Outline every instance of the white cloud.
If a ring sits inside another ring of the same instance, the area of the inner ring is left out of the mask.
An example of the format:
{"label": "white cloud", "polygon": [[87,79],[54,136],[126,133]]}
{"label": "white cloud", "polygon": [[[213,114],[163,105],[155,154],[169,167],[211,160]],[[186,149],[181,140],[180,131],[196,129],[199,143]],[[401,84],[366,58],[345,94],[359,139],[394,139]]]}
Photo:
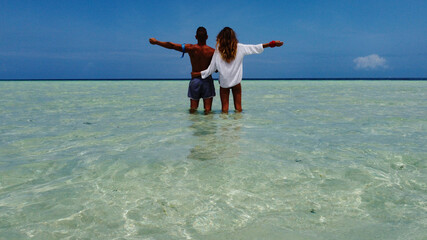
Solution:
{"label": "white cloud", "polygon": [[355,68],[358,69],[364,69],[371,70],[379,68],[388,68],[386,61],[386,59],[376,54],[373,54],[368,56],[355,58],[353,61],[356,65]]}

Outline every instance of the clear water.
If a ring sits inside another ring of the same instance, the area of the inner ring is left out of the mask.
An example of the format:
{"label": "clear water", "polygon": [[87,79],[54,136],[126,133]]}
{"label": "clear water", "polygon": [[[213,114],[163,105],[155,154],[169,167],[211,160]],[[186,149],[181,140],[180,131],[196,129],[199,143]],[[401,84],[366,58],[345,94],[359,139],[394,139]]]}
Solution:
{"label": "clear water", "polygon": [[0,239],[301,239],[427,239],[427,82],[343,81],[248,81],[243,83],[243,113],[220,114],[219,97],[214,100],[214,113],[209,115],[187,113],[189,102],[186,95],[188,81],[177,81],[125,82],[0,82]]}

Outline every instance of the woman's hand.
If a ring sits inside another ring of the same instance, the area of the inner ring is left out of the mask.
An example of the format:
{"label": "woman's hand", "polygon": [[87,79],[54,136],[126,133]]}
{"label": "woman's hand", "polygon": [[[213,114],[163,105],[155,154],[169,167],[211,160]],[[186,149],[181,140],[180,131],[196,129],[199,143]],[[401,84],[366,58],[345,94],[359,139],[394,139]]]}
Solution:
{"label": "woman's hand", "polygon": [[271,41],[271,42],[263,44],[263,48],[264,48],[271,47],[269,48],[279,47],[283,45],[283,42],[279,41]]}
{"label": "woman's hand", "polygon": [[199,77],[201,76],[201,72],[191,72],[191,76],[192,78]]}
{"label": "woman's hand", "polygon": [[284,43],[280,41],[275,41],[276,47],[279,47],[283,45]]}

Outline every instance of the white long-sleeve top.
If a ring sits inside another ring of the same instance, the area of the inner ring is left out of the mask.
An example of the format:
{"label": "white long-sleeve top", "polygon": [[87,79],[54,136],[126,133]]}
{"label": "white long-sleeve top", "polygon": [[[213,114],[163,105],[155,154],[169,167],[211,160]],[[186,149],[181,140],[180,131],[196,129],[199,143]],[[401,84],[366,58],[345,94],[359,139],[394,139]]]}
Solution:
{"label": "white long-sleeve top", "polygon": [[223,60],[217,48],[213,56],[210,64],[208,68],[201,72],[201,76],[204,80],[218,69],[219,75],[219,82],[221,87],[225,88],[229,88],[234,86],[240,83],[242,79],[243,69],[243,60],[244,56],[252,54],[258,54],[263,53],[264,49],[262,44],[254,45],[247,45],[238,43],[237,47],[236,58],[229,63]]}

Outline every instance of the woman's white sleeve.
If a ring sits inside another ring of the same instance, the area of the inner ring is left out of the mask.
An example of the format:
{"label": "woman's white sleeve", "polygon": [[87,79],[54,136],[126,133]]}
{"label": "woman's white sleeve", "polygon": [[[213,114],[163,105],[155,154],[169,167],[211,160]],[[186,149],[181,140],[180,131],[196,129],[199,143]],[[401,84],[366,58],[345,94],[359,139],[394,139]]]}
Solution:
{"label": "woman's white sleeve", "polygon": [[246,55],[255,54],[259,54],[263,52],[264,50],[263,45],[261,44],[254,45],[250,45],[242,44],[244,50],[244,54]]}
{"label": "woman's white sleeve", "polygon": [[216,65],[216,61],[217,55],[218,57],[217,51],[215,51],[210,64],[208,68],[206,70],[202,71],[201,70],[201,75],[202,79],[204,79],[210,76],[211,75],[217,70]]}

